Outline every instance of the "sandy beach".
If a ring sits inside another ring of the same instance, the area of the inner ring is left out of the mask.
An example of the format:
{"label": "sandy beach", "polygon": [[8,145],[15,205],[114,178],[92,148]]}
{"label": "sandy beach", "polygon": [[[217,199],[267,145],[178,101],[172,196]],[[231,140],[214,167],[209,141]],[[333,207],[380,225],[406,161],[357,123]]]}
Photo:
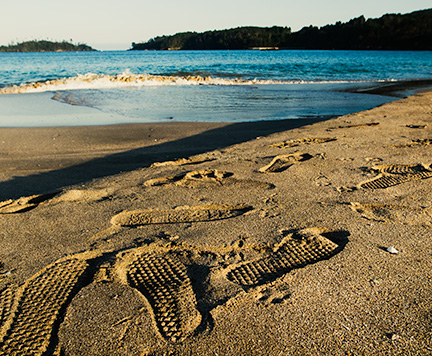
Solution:
{"label": "sandy beach", "polygon": [[0,128],[0,355],[432,355],[432,91],[427,91],[366,111],[327,120],[292,120],[234,124],[222,123],[159,123],[84,127]]}

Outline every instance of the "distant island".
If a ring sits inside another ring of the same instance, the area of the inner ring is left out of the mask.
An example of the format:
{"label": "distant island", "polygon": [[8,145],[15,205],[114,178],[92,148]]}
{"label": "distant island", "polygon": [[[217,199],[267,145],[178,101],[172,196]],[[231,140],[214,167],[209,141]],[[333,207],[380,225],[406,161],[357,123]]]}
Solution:
{"label": "distant island", "polygon": [[49,52],[72,51],[96,51],[93,48],[85,44],[75,44],[68,42],[64,41],[60,42],[56,42],[45,40],[34,40],[30,41],[27,41],[16,44],[11,44],[7,46],[0,46],[0,52]]}
{"label": "distant island", "polygon": [[242,27],[224,30],[207,31],[202,33],[192,32],[184,32],[169,36],[160,36],[143,43],[132,43],[132,50],[200,50],[223,49],[307,49],[336,50],[432,50],[432,9],[428,9],[405,14],[387,14],[377,19],[365,19],[363,15],[344,23],[338,22],[332,25],[328,25],[319,28],[314,26],[305,27],[297,32],[291,32],[291,28],[278,26],[270,27]]}

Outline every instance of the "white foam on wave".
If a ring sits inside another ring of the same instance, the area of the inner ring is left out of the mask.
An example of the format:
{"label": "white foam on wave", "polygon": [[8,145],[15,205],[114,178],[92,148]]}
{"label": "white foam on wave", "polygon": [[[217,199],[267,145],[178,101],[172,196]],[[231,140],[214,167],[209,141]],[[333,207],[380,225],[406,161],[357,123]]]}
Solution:
{"label": "white foam on wave", "polygon": [[[149,86],[161,86],[176,85],[180,86],[195,85],[260,85],[283,84],[300,84],[323,83],[348,83],[354,81],[327,81],[323,82],[296,80],[274,80],[231,78],[225,78],[195,75],[183,76],[153,75],[145,74],[133,74],[128,71],[121,74],[114,75],[87,73],[87,74],[44,81],[34,82],[0,88],[0,94],[35,93],[63,90],[96,89],[104,89],[134,87]],[[391,81],[393,80],[374,80],[374,82]]]}
{"label": "white foam on wave", "polygon": [[233,85],[280,84],[284,81],[264,80],[246,80],[238,78],[228,79],[212,77],[192,76],[169,76],[161,75],[133,74],[126,72],[118,75],[97,74],[89,73],[77,76],[23,84],[5,87],[0,89],[0,94],[29,93],[63,90],[94,89],[104,89],[130,87],[176,85]]}

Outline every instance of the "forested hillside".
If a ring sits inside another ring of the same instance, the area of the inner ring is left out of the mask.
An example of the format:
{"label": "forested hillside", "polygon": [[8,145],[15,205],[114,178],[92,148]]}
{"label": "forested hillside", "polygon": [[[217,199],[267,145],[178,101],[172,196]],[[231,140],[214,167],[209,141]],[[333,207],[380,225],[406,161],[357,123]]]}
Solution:
{"label": "forested hillside", "polygon": [[75,51],[94,51],[94,49],[89,46],[85,44],[78,44],[76,45],[72,43],[64,41],[60,42],[55,42],[44,40],[34,40],[30,41],[27,41],[16,44],[12,44],[7,46],[0,46],[0,52],[36,52]]}
{"label": "forested hillside", "polygon": [[172,36],[167,36],[157,37],[145,43],[138,44],[132,43],[132,49],[138,50],[151,49],[161,50],[170,49],[245,49],[255,47],[277,47],[283,42],[287,41],[291,33],[291,29],[286,27],[275,27],[270,28],[250,27],[241,27],[233,29],[217,31],[208,31],[203,33],[191,32],[178,33]]}
{"label": "forested hillside", "polygon": [[172,49],[195,50],[218,49],[246,49],[262,47],[288,49],[335,49],[358,50],[432,50],[432,8],[407,14],[387,14],[378,19],[365,19],[363,15],[344,23],[339,22],[319,28],[314,26],[305,27],[297,32],[291,32],[290,27],[242,27],[225,30],[209,31],[201,33],[193,32],[180,33],[170,36],[162,36],[154,38],[144,43],[132,43],[132,50],[163,50]]}

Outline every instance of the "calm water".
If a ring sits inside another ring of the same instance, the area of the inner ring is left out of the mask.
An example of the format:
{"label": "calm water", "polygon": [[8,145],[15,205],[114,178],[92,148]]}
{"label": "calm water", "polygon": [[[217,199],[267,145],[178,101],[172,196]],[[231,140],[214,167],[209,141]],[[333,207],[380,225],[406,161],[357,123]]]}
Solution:
{"label": "calm water", "polygon": [[[432,79],[432,52],[366,51],[168,51],[164,52],[142,51],[114,51],[110,52],[47,53],[0,53],[0,114],[0,126],[37,126],[98,124],[111,123],[177,121],[222,121],[231,122],[341,115],[373,107],[395,99],[387,96],[352,93],[348,90],[384,85],[403,80]],[[86,121],[81,119],[85,113]]]}

